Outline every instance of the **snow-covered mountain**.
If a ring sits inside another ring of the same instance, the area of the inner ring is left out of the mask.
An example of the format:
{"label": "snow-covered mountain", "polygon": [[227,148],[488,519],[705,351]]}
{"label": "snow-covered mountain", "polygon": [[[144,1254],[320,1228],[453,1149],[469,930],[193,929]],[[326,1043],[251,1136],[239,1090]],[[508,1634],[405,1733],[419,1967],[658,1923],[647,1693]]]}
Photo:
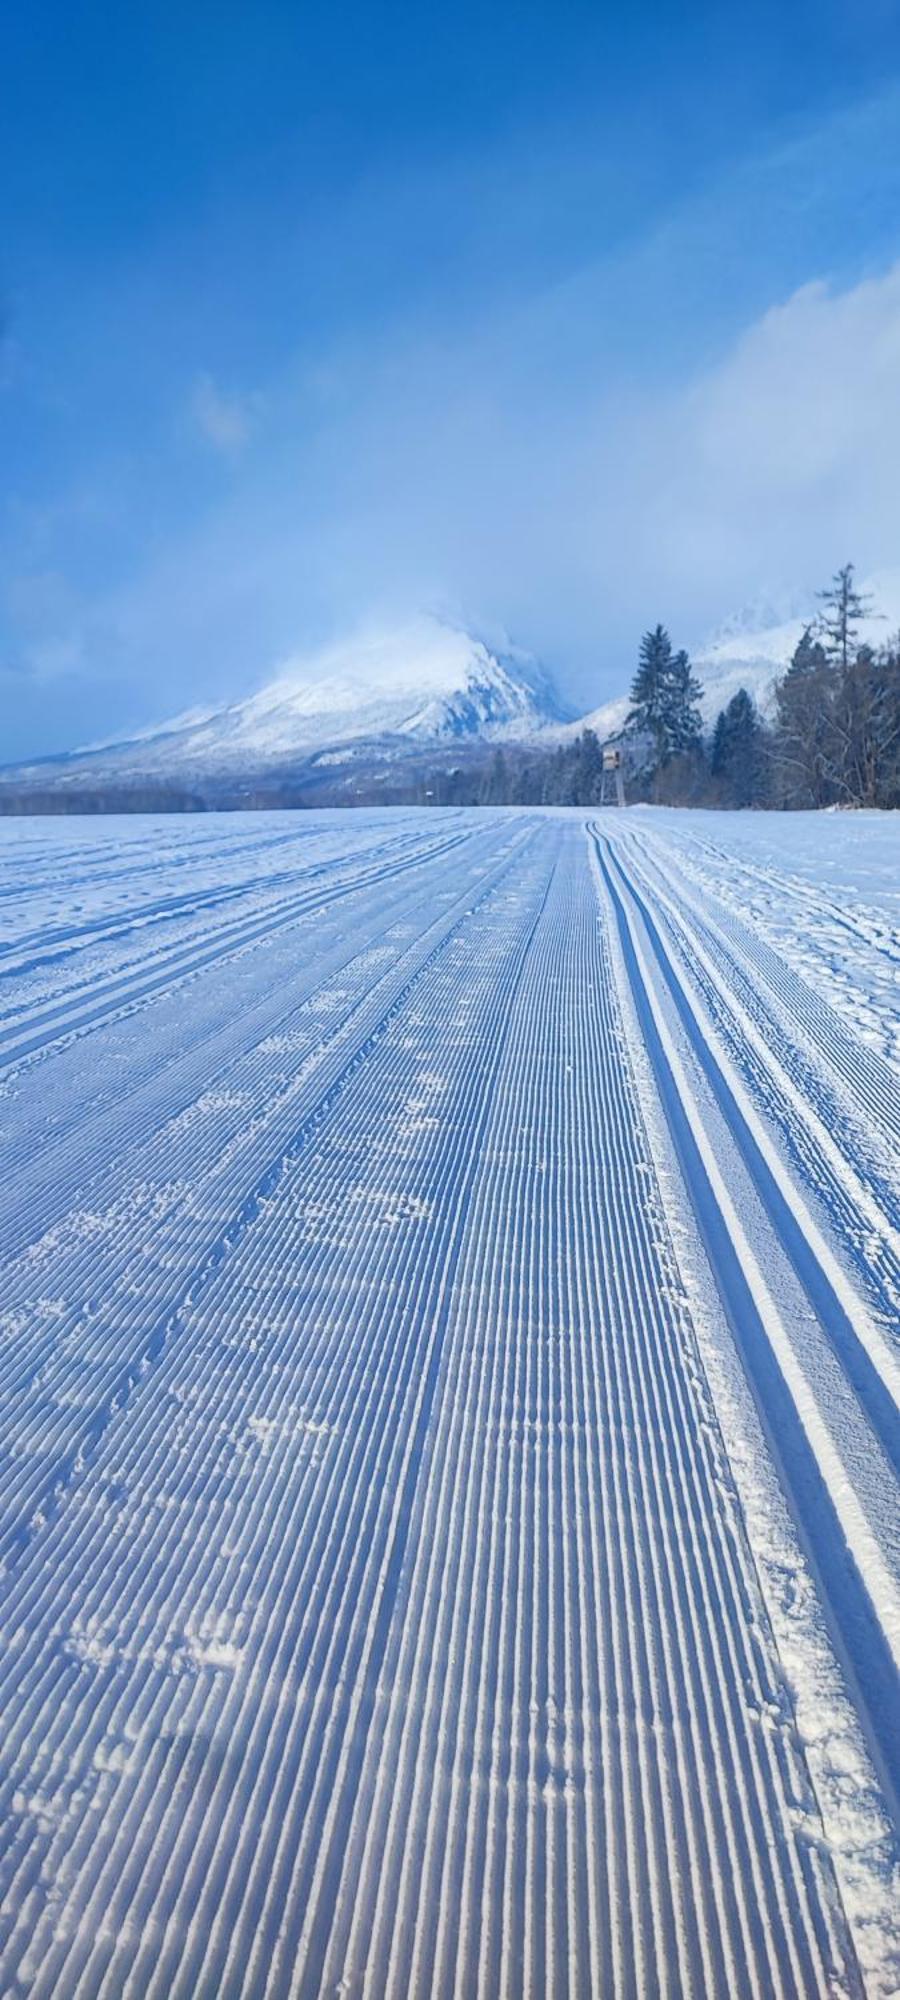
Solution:
{"label": "snow-covered mountain", "polygon": [[[631,705],[626,691],[576,720],[532,655],[507,645],[499,651],[457,626],[420,614],[397,626],[372,628],[326,648],[289,660],[257,693],[217,710],[192,710],[156,727],[59,757],[10,768],[0,776],[0,791],[133,792],[144,784],[211,797],[268,777],[307,789],[355,790],[362,775],[392,782],[403,759],[422,768],[480,754],[494,741],[552,747],[588,725],[604,740],[622,728]],[[820,608],[815,601],[756,602],[723,625],[691,654],[703,690],[702,715],[707,728],[739,688],[746,687],[764,714],[802,632]],[[874,599],[876,613],[863,627],[863,637],[877,644],[900,627],[900,573],[899,569],[873,576],[860,588]]]}
{"label": "snow-covered mountain", "polygon": [[261,691],[218,711],[191,714],[122,742],[94,746],[66,760],[67,769],[89,767],[93,777],[175,779],[255,772],[301,764],[343,763],[376,751],[382,759],[431,745],[529,737],[565,720],[568,713],[537,661],[512,647],[498,653],[468,632],[422,615],[397,628],[372,630],[312,654],[288,661]]}
{"label": "snow-covered mountain", "polygon": [[[783,676],[805,627],[814,621],[821,608],[816,600],[758,599],[722,624],[707,640],[691,650],[692,665],[703,690],[701,709],[704,727],[712,728],[719,713],[742,686],[747,689],[764,715],[770,710],[776,680]],[[876,646],[900,628],[900,570],[880,572],[859,585],[861,595],[872,599],[873,614],[861,623],[860,638]],[[626,693],[593,710],[578,726],[594,728],[602,739],[614,734],[623,726],[631,704]]]}

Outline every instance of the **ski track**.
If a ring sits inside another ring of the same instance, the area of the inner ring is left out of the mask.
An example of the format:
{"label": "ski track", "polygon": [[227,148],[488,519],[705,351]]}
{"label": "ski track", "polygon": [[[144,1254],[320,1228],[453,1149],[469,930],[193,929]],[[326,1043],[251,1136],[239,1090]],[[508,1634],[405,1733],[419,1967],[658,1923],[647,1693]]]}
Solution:
{"label": "ski track", "polygon": [[[716,893],[729,847],[670,835],[666,815],[402,811],[229,816],[195,821],[28,822],[0,828],[0,1120],[7,1162],[0,1230],[0,1997],[14,2000],[306,2000],[321,1995],[828,1996],[897,1991],[900,1794],[900,1098],[895,1067],[760,921],[773,873],[741,834],[742,898]],[[787,872],[777,878],[786,932],[792,895],[810,959],[823,899]],[[839,916],[891,965],[897,942],[883,913]],[[793,1552],[788,1590],[752,1527],[763,1512]],[[730,1366],[752,1413],[738,1437]]]}

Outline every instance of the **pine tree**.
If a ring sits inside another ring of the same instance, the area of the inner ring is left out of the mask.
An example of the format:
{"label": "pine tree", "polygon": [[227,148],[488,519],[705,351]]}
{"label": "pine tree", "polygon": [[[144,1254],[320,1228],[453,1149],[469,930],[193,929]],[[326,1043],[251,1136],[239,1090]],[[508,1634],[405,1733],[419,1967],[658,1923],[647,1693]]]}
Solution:
{"label": "pine tree", "polygon": [[632,705],[626,725],[631,732],[649,737],[653,748],[654,766],[665,760],[667,748],[666,716],[672,660],[671,640],[665,628],[659,623],[654,629],[645,633],[640,643],[638,668],[633,681],[630,698]]}
{"label": "pine tree", "polygon": [[711,774],[714,779],[721,780],[726,776],[729,763],[729,733],[726,709],[721,709],[718,714],[713,733],[710,756],[710,766]]}
{"label": "pine tree", "polygon": [[789,667],[775,689],[776,720],[773,744],[773,757],[779,802],[788,806],[823,806],[833,802],[837,791],[834,774],[836,751],[834,708],[838,674],[820,640],[816,638],[810,625],[802,634]]}
{"label": "pine tree", "polygon": [[871,613],[871,599],[860,594],[854,586],[854,565],[848,562],[834,575],[830,588],[817,593],[825,608],[819,622],[827,657],[845,673],[857,651],[859,623]]}
{"label": "pine tree", "polygon": [[787,671],[787,677],[793,676],[798,677],[805,676],[826,667],[828,663],[828,657],[824,646],[816,636],[814,624],[808,624],[804,629],[798,642]]}
{"label": "pine tree", "polygon": [[575,744],[574,793],[574,804],[589,806],[599,802],[602,783],[602,751],[596,732],[591,729],[584,729]]}
{"label": "pine tree", "polygon": [[723,804],[737,808],[745,808],[759,803],[764,793],[764,741],[762,727],[752,700],[746,689],[741,687],[719,714],[714,731],[711,760],[711,773],[720,788]]}
{"label": "pine tree", "polygon": [[[638,669],[631,690],[632,705],[625,728],[632,737],[643,737],[650,747],[644,770],[653,780],[654,797],[660,798],[662,774],[667,773],[662,789],[674,796],[697,790],[698,774],[697,765],[703,751],[699,702],[702,690],[693,673],[687,653],[682,649],[674,655],[668,632],[660,623],[641,638]],[[685,760],[681,772],[669,768],[677,760]]]}
{"label": "pine tree", "polygon": [[687,652],[682,648],[672,659],[666,686],[665,708],[666,756],[690,753],[700,746],[702,730],[699,703],[702,693],[701,684],[694,675]]}

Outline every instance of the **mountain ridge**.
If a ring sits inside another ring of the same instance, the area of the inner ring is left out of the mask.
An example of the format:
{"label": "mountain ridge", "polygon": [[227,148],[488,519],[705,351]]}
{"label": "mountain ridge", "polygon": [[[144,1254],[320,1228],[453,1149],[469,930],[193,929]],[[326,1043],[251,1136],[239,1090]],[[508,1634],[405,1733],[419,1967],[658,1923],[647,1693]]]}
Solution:
{"label": "mountain ridge", "polygon": [[[315,653],[288,660],[257,692],[219,709],[193,709],[128,736],[7,767],[0,775],[0,789],[35,790],[41,785],[78,792],[149,784],[186,788],[220,781],[249,783],[263,776],[300,782],[367,766],[384,770],[434,754],[483,755],[491,745],[554,746],[591,727],[602,739],[619,733],[627,718],[631,698],[624,692],[580,716],[560,698],[550,676],[533,656],[508,642],[497,648],[458,625],[421,613],[399,625],[366,628]],[[771,709],[774,686],[815,612],[784,601],[757,603],[727,619],[691,657],[702,686],[701,714],[706,729],[740,687],[746,687],[764,715]],[[900,625],[900,570],[873,576],[863,588],[885,609],[865,620],[861,635],[874,644]]]}
{"label": "mountain ridge", "polygon": [[258,691],[219,710],[193,711],[120,740],[90,745],[54,758],[11,767],[21,779],[53,769],[57,777],[179,781],[253,773],[351,760],[373,751],[387,759],[430,746],[528,740],[565,725],[572,715],[537,659],[510,644],[496,649],[459,627],[421,615],[398,627],[368,631],[287,663]]}

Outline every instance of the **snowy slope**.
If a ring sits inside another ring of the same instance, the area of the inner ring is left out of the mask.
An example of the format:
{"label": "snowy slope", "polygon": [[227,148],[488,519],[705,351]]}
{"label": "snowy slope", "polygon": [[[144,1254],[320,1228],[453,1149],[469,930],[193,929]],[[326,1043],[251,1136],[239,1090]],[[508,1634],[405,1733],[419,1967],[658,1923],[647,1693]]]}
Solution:
{"label": "snowy slope", "polygon": [[180,777],[262,769],[282,764],[372,745],[397,755],[431,743],[528,736],[559,720],[566,714],[547,678],[534,660],[513,648],[498,654],[468,632],[422,615],[396,628],[370,631],[286,663],[276,677],[255,694],[215,713],[181,718],[123,743],[99,746],[89,752],[92,775],[129,776]]}
{"label": "snowy slope", "polygon": [[[764,714],[770,706],[775,682],[786,669],[803,629],[814,613],[755,627],[752,614],[741,613],[691,653],[693,669],[702,686],[701,712],[704,727],[711,730],[719,713],[741,687],[746,688]],[[624,725],[631,705],[626,693],[605,703],[585,717],[578,727],[592,727],[602,739],[616,734]]]}
{"label": "snowy slope", "polygon": [[[717,716],[741,687],[748,689],[764,715],[770,706],[776,680],[784,673],[805,627],[813,621],[822,607],[814,600],[771,601],[758,599],[721,625],[708,639],[692,650],[692,664],[704,690],[701,708],[704,725],[711,729]],[[900,571],[879,572],[859,586],[862,594],[874,598],[874,613],[861,627],[861,638],[876,646],[900,628]],[[593,710],[578,726],[594,728],[602,738],[612,735],[623,726],[630,706],[625,693]]]}

